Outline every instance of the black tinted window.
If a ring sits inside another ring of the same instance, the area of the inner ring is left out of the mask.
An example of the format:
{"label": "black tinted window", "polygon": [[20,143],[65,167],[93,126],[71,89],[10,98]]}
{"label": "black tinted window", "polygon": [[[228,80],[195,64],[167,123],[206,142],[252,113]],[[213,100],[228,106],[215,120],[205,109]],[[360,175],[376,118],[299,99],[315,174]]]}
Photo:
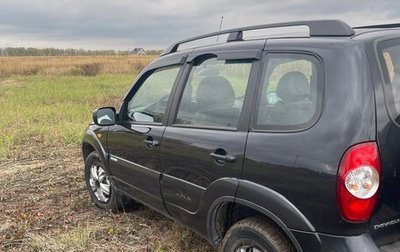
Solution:
{"label": "black tinted window", "polygon": [[242,108],[252,63],[244,60],[237,61],[225,60],[217,60],[215,57],[194,65],[186,84],[179,108],[175,124],[198,126],[237,127]]}
{"label": "black tinted window", "polygon": [[272,54],[267,56],[262,83],[262,87],[258,105],[258,110],[256,124],[256,128],[267,129],[295,129],[304,126],[312,120],[317,111],[318,95],[318,84],[319,74],[316,60],[309,56],[305,55],[291,55],[287,54],[283,55],[276,54]]}

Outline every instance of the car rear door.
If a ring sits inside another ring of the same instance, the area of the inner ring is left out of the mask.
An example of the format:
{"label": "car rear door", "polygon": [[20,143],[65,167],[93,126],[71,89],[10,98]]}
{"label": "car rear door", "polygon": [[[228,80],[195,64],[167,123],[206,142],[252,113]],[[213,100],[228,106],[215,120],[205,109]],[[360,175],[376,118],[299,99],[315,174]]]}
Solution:
{"label": "car rear door", "polygon": [[170,114],[168,125],[163,136],[161,153],[162,181],[162,193],[167,210],[174,217],[203,234],[206,227],[204,223],[210,201],[220,193],[226,196],[234,197],[236,190],[236,179],[240,178],[241,174],[246,140],[248,132],[246,123],[249,119],[249,105],[244,97],[250,94],[249,87],[258,70],[257,51],[243,53],[213,53],[190,55],[187,64],[186,78],[181,80]]}
{"label": "car rear door", "polygon": [[[323,107],[322,101],[324,85],[323,65],[319,58],[309,52],[273,50],[266,52],[262,60],[263,68],[254,102],[246,148],[242,178],[237,191],[237,201],[246,200],[262,206],[283,221],[290,227],[310,231],[309,226],[291,222],[295,220],[281,204],[286,200],[299,209],[299,213],[303,214],[310,220],[318,219],[320,215],[314,214],[326,210],[335,209],[336,201],[328,201],[330,193],[335,193],[334,187],[336,176],[330,178],[318,170],[324,163],[318,160],[324,158],[323,151],[318,150],[325,144],[322,136],[326,135],[326,127],[321,128],[313,127],[320,115]],[[264,198],[260,196],[248,181],[259,185],[264,190]],[[311,195],[321,201],[307,200]],[[334,222],[334,218],[323,221],[326,222]],[[275,199],[276,195],[280,195],[281,199]]]}

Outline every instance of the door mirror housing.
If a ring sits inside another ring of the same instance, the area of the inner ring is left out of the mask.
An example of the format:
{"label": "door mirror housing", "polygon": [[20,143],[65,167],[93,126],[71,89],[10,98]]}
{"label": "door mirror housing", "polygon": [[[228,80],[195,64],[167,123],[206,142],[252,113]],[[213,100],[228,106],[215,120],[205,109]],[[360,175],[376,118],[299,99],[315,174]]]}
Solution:
{"label": "door mirror housing", "polygon": [[96,125],[103,126],[110,126],[115,124],[116,122],[117,115],[116,113],[116,109],[113,107],[105,107],[97,109],[93,113],[93,120]]}

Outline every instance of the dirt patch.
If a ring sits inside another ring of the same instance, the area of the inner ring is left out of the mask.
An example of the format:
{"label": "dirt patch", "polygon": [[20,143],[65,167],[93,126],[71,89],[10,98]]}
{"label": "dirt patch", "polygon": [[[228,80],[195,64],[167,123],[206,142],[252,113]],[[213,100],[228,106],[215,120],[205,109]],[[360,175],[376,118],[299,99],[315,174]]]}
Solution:
{"label": "dirt patch", "polygon": [[[4,161],[0,163],[0,250],[19,251],[163,251],[213,251],[212,247],[197,235],[172,221],[144,207],[140,207],[126,212],[114,213],[104,211],[95,207],[88,195],[83,178],[83,164],[78,148],[61,150],[49,157],[42,155],[38,157]],[[31,157],[35,155],[27,155]]]}

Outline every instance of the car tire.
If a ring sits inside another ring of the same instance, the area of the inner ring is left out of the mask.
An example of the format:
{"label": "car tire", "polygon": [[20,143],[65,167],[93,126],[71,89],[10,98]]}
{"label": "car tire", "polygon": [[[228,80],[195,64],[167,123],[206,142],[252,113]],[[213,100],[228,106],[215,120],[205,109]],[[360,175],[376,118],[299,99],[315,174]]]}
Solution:
{"label": "car tire", "polygon": [[284,233],[274,224],[261,217],[252,217],[239,221],[231,226],[225,235],[220,245],[219,250],[221,252],[233,252],[250,251],[257,252],[261,251],[276,252],[290,252],[294,250]]}
{"label": "car tire", "polygon": [[91,198],[95,205],[100,208],[109,211],[117,211],[135,205],[135,202],[123,195],[120,195],[117,191],[113,186],[109,177],[109,173],[101,159],[96,151],[92,151],[87,157],[85,161],[85,179],[87,188],[89,192]]}

